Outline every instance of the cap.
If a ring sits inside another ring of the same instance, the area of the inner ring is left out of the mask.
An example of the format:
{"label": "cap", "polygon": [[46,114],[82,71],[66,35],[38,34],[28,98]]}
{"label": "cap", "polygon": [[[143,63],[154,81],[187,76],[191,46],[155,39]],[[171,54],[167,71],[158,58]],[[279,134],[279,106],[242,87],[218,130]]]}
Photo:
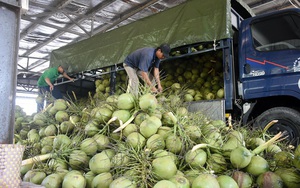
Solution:
{"label": "cap", "polygon": [[169,54],[171,50],[169,45],[167,44],[161,44],[159,48],[160,48],[165,58],[169,58]]}

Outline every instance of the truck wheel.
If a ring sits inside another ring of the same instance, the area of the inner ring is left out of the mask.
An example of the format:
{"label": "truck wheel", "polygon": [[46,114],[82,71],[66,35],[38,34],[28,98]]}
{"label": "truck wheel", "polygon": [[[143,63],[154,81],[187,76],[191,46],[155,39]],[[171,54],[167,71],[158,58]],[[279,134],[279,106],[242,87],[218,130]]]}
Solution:
{"label": "truck wheel", "polygon": [[260,127],[264,128],[270,121],[274,120],[278,120],[278,122],[270,127],[268,131],[272,134],[277,134],[275,133],[286,131],[287,135],[288,136],[287,141],[294,145],[298,145],[299,144],[300,132],[300,113],[297,111],[293,109],[285,107],[276,107],[268,110],[264,112],[256,118],[254,125],[256,127]]}

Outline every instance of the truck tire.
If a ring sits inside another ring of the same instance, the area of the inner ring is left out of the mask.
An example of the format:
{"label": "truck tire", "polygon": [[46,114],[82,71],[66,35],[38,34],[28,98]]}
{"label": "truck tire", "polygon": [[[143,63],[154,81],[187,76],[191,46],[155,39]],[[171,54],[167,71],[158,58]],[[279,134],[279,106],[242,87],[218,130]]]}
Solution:
{"label": "truck tire", "polygon": [[278,122],[271,126],[268,131],[272,134],[277,134],[275,133],[286,131],[287,135],[288,136],[287,141],[294,145],[298,145],[299,144],[300,134],[300,113],[297,111],[291,108],[283,107],[275,107],[268,110],[267,110],[257,117],[254,123],[254,126],[264,128],[270,121],[274,120],[278,120]]}

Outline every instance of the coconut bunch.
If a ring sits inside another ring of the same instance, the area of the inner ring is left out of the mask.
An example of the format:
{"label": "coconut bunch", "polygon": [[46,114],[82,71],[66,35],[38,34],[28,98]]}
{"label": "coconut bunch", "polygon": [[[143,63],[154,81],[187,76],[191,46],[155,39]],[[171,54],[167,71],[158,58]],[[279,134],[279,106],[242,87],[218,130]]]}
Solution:
{"label": "coconut bunch", "polygon": [[57,100],[33,119],[29,137],[33,137],[34,143],[39,144],[39,154],[34,156],[26,156],[26,160],[23,160],[21,173],[23,180],[49,187],[107,187],[111,188],[134,187],[172,187],[189,187],[193,188],[202,187],[295,187],[299,185],[299,149],[294,151],[280,145],[285,135],[268,135],[266,130],[258,130],[252,129],[247,126],[239,127],[220,120],[211,120],[198,112],[194,113],[188,112],[181,95],[174,93],[157,95],[150,93],[147,88],[141,88],[138,96],[127,93],[105,97],[90,96],[85,102]]}
{"label": "coconut bunch", "polygon": [[184,100],[186,102],[204,100],[220,99],[224,98],[224,89],[222,55],[222,51],[214,51],[208,53],[190,56],[183,58],[172,60],[172,62],[167,61],[162,63],[161,68],[160,68],[163,72],[162,76],[163,78],[161,83],[164,88],[172,88],[166,91],[173,92],[180,89],[181,87],[185,87]]}
{"label": "coconut bunch", "polygon": [[[98,98],[103,96],[108,97],[111,91],[110,90],[110,82],[111,84],[110,74],[105,74],[101,76],[101,78],[96,80],[95,83],[96,90],[95,95],[94,97]],[[125,70],[120,70],[115,73],[116,74],[115,79],[115,90],[116,88],[115,94],[120,95],[118,94],[122,94],[127,87],[127,83],[126,85],[128,79]]]}

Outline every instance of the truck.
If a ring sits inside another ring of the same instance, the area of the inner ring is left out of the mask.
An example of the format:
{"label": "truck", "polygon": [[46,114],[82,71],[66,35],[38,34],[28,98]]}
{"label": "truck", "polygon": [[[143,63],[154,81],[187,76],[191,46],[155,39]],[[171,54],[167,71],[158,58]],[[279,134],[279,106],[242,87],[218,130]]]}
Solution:
{"label": "truck", "polygon": [[[263,128],[274,120],[274,124],[268,130],[273,133],[285,131],[288,140],[293,144],[299,144],[300,132],[300,9],[295,8],[276,11],[255,16],[248,6],[239,0],[190,0],[177,6],[162,12],[96,35],[88,39],[54,50],[51,54],[50,66],[55,66],[67,63],[71,68],[70,72],[79,77],[88,71],[95,78],[101,74],[111,74],[111,92],[115,91],[117,73],[122,70],[122,63],[127,54],[138,48],[146,46],[158,46],[161,41],[171,44],[172,52],[181,52],[163,61],[162,64],[216,51],[222,51],[222,62],[224,95],[223,99],[194,101],[190,103],[190,110],[200,110],[208,106],[213,107],[208,114],[217,111],[221,118],[229,117],[243,125],[250,124],[251,126]],[[185,67],[191,66],[183,60]]]}

